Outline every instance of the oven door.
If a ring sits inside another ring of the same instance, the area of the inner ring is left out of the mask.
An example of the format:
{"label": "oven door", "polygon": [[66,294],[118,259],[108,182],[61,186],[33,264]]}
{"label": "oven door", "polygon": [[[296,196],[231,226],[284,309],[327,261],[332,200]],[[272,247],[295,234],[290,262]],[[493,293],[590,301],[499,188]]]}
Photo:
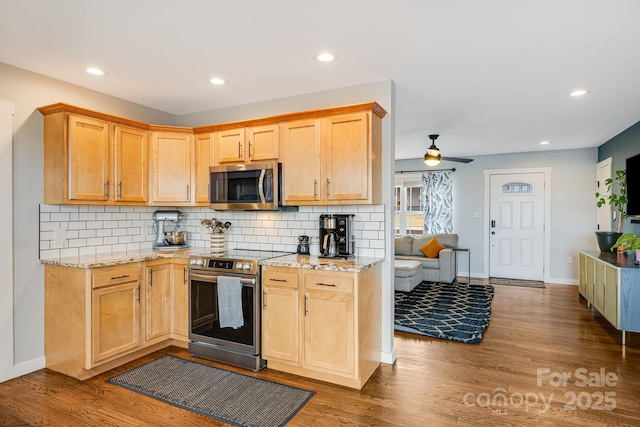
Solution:
{"label": "oven door", "polygon": [[223,276],[238,277],[242,280],[241,302],[242,308],[243,326],[235,328],[231,327],[221,327],[218,302],[218,289],[217,284],[218,274],[215,273],[189,270],[189,298],[190,302],[189,319],[189,337],[191,341],[235,350],[257,355],[260,351],[260,303],[259,276],[242,276],[231,274],[225,274]]}

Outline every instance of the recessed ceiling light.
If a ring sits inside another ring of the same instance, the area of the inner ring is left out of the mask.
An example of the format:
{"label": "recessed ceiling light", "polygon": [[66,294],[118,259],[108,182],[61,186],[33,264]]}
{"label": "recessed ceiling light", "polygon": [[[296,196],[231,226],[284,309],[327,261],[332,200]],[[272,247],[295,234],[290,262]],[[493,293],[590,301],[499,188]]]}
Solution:
{"label": "recessed ceiling light", "polygon": [[324,52],[317,55],[316,54],[316,59],[321,62],[330,62],[334,60],[335,58],[333,54],[326,52]]}
{"label": "recessed ceiling light", "polygon": [[542,141],[538,144],[542,145],[546,145],[550,144],[550,141],[546,140]]}
{"label": "recessed ceiling light", "polygon": [[98,68],[92,67],[86,69],[86,72],[90,74],[98,76],[102,76],[106,73],[102,70]]}
{"label": "recessed ceiling light", "polygon": [[224,80],[220,78],[212,78],[208,81],[212,84],[215,85],[224,85],[226,84],[225,80]]}
{"label": "recessed ceiling light", "polygon": [[576,90],[570,93],[570,96],[575,97],[579,97],[587,94],[588,92],[587,90],[579,89],[580,90]]}

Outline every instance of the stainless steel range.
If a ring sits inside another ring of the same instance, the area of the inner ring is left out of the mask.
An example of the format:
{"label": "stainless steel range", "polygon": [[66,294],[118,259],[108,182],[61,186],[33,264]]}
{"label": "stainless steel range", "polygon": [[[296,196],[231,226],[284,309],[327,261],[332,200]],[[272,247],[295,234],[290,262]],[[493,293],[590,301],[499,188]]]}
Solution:
{"label": "stainless steel range", "polygon": [[214,256],[207,254],[190,256],[188,267],[189,273],[189,298],[190,302],[189,317],[189,352],[193,355],[258,371],[266,366],[266,362],[261,358],[261,278],[259,261],[289,254],[284,252],[245,250],[228,251],[224,256]]}

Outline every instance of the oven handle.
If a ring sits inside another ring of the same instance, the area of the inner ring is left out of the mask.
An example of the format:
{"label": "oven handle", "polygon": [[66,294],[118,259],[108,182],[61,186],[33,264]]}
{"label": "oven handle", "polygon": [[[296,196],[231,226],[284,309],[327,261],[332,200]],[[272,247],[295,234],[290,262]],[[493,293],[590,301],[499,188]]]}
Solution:
{"label": "oven handle", "polygon": [[[218,275],[201,274],[193,272],[189,272],[189,279],[192,279],[213,282],[217,282]],[[252,285],[256,285],[256,278],[255,277],[251,278],[240,278],[242,284]]]}

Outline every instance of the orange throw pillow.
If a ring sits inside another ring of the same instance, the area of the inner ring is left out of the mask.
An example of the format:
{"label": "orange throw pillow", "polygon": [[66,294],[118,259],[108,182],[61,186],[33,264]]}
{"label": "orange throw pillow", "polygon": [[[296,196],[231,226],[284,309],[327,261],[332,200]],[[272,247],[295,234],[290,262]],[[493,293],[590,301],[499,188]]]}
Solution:
{"label": "orange throw pillow", "polygon": [[422,247],[419,249],[426,257],[431,258],[438,258],[440,250],[447,248],[444,246],[433,237]]}

